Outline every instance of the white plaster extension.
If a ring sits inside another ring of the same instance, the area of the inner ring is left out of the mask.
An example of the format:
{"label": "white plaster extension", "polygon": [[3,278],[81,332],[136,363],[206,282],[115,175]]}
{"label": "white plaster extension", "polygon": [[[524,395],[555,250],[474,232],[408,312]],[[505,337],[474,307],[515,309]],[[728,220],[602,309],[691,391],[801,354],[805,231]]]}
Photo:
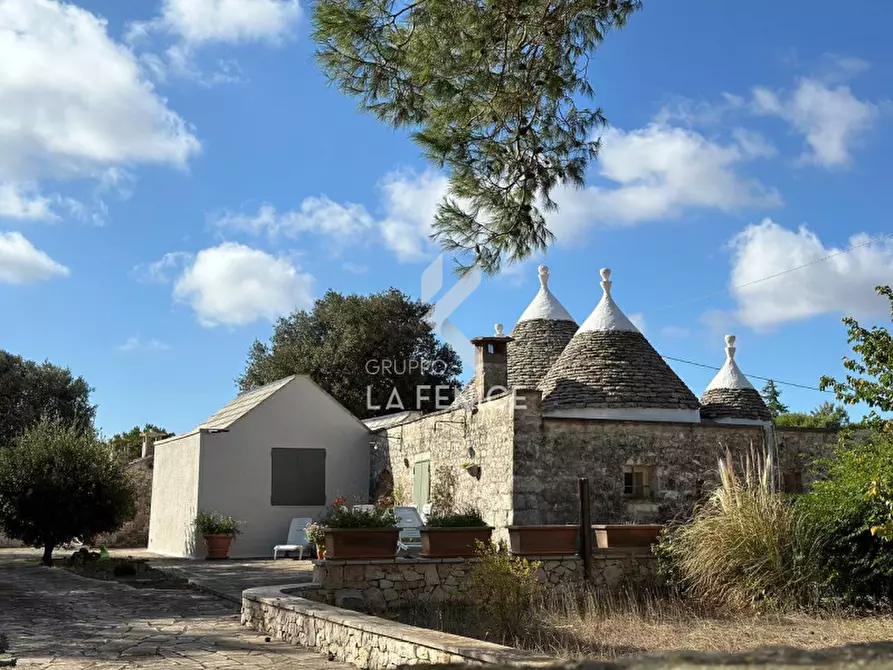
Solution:
{"label": "white plaster extension", "polygon": [[739,368],[735,360],[736,346],[736,336],[732,335],[725,335],[727,357],[725,363],[707,387],[706,391],[718,389],[748,389],[755,390],[753,386]]}
{"label": "white plaster extension", "polygon": [[549,289],[548,284],[550,273],[548,267],[540,264],[538,271],[541,287],[535,297],[522,314],[518,322],[537,320],[566,321],[575,321],[571,315]]}
{"label": "white plaster extension", "polygon": [[608,331],[625,332],[640,332],[614,301],[611,295],[612,282],[610,281],[611,269],[603,268],[600,272],[602,278],[601,285],[603,289],[603,295],[597,306],[581,326],[577,332],[604,332]]}

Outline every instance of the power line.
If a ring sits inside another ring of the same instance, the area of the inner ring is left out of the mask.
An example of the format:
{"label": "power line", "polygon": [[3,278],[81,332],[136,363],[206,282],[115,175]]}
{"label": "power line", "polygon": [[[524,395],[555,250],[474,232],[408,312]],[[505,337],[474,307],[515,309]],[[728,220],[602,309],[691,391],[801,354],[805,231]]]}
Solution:
{"label": "power line", "polygon": [[700,301],[719,296],[782,276],[789,273],[824,262],[830,259],[870,245],[874,243],[893,236],[893,232],[889,232],[870,239],[866,242],[855,245],[801,265],[783,270],[767,276],[725,289],[721,291],[717,291],[703,296],[692,298],[651,310],[652,311],[660,311]]}
{"label": "power line", "polygon": [[[745,377],[767,381],[771,381],[778,384],[814,391],[826,393],[831,393],[831,391],[826,391],[814,386],[810,386],[797,383],[779,380],[774,378],[770,378],[746,373]],[[691,365],[716,371],[718,371],[722,368],[714,366],[687,360],[670,356],[662,355],[664,359]]]}

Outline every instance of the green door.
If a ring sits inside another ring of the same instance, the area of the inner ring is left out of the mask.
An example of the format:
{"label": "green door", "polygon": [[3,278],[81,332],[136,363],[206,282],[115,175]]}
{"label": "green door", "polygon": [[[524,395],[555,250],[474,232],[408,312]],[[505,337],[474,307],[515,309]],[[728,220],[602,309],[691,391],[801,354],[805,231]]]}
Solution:
{"label": "green door", "polygon": [[417,509],[421,509],[423,505],[429,502],[430,488],[430,461],[422,461],[414,464],[413,469],[412,503]]}

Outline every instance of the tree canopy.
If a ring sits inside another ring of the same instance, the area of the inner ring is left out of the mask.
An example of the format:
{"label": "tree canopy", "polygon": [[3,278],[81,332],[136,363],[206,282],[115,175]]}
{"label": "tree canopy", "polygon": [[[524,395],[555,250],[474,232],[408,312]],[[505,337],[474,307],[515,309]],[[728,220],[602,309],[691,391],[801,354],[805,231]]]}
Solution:
{"label": "tree canopy", "polygon": [[148,422],[144,427],[135,426],[128,431],[117,433],[108,440],[108,445],[113,454],[118,458],[126,462],[133,460],[141,456],[143,439],[142,434],[149,432],[158,433],[161,435],[156,439],[162,439],[173,436],[175,434]]}
{"label": "tree canopy", "polygon": [[[430,307],[393,288],[373,295],[344,295],[331,290],[315,302],[311,311],[297,311],[286,317],[280,318],[268,343],[255,340],[249,352],[245,371],[237,381],[241,390],[246,391],[293,374],[306,374],[357,416],[365,418],[404,409],[436,409],[436,389],[429,387],[458,385],[457,375],[461,372],[461,362],[452,347],[438,341],[425,317]],[[393,402],[395,392],[401,404]]]}
{"label": "tree canopy", "polygon": [[850,419],[845,406],[828,401],[821,404],[809,413],[801,412],[789,412],[778,415],[775,419],[776,425],[783,426],[839,429],[850,425]]}
{"label": "tree canopy", "polygon": [[607,123],[602,110],[579,106],[595,94],[587,75],[590,58],[610,30],[621,27],[641,5],[640,0],[505,0],[484,3],[473,0],[315,0],[312,10],[317,59],[324,73],[341,91],[359,100],[360,107],[395,128],[407,128],[428,159],[449,173],[449,194],[439,205],[432,234],[444,249],[456,254],[461,272],[476,265],[488,273],[498,272],[504,260],[517,261],[547,247],[553,238],[543,215],[558,208],[551,196],[556,185],[583,186],[586,168],[597,156],[601,145],[596,132]]}
{"label": "tree canopy", "polygon": [[[864,402],[872,409],[865,419],[865,423],[890,431],[893,423],[889,418],[884,418],[879,412],[893,412],[893,338],[887,328],[876,326],[869,329],[864,328],[853,317],[846,317],[842,320],[848,330],[848,340],[858,358],[843,357],[844,368],[849,371],[844,380],[840,381],[828,376],[822,376],[819,388],[833,390],[837,398],[848,405]],[[891,322],[893,320],[893,288],[889,286],[876,286],[876,292],[890,301]]]}
{"label": "tree canopy", "polygon": [[761,394],[773,419],[789,411],[788,406],[780,401],[781,392],[773,381],[768,380],[761,391]]}
{"label": "tree canopy", "polygon": [[83,377],[74,377],[69,369],[60,367],[47,362],[39,363],[0,350],[0,448],[7,446],[29,428],[37,424],[42,416],[52,415],[80,430],[86,430],[92,427],[96,407],[90,403],[89,395],[92,390]]}
{"label": "tree canopy", "polygon": [[92,429],[86,430],[56,418],[43,418],[25,432],[10,446],[0,451],[0,526],[7,535],[44,550],[43,562],[49,565],[53,548],[75,539],[115,530],[135,513],[134,488],[122,462],[112,456]]}

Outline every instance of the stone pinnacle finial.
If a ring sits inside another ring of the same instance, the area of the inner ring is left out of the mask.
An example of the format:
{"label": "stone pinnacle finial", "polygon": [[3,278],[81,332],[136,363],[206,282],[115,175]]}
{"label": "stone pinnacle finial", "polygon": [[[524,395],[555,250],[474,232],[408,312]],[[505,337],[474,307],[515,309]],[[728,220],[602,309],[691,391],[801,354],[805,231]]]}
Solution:
{"label": "stone pinnacle finial", "polygon": [[548,281],[550,276],[550,272],[548,267],[544,265],[540,265],[538,268],[538,273],[540,282],[543,289],[548,289]]}
{"label": "stone pinnacle finial", "polygon": [[495,335],[499,337],[503,337],[504,335],[504,325],[500,323],[496,323],[498,324],[495,324]]}
{"label": "stone pinnacle finial", "polygon": [[728,359],[733,360],[736,352],[736,336],[730,334],[725,336],[726,350],[727,355]]}
{"label": "stone pinnacle finial", "polygon": [[601,279],[602,277],[601,285],[606,295],[610,296],[610,294],[612,283],[610,280],[611,272],[610,268],[602,268],[600,271]]}

